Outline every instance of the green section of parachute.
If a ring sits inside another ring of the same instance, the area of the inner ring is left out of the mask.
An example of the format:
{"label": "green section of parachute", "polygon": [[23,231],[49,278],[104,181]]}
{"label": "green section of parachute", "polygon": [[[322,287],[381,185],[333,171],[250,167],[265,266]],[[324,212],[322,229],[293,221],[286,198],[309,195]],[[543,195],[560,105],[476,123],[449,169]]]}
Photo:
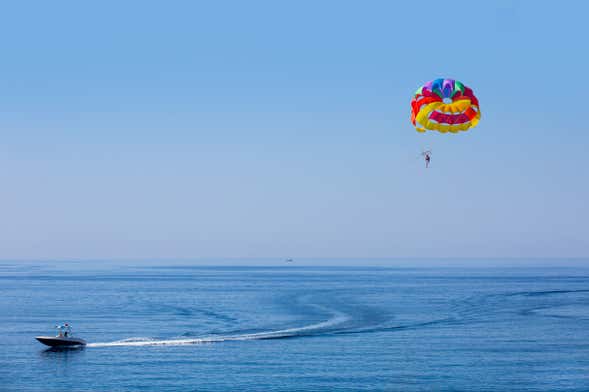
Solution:
{"label": "green section of parachute", "polygon": [[463,95],[464,91],[464,86],[461,82],[457,81],[455,81],[454,86],[454,91],[452,95],[453,96],[460,91]]}

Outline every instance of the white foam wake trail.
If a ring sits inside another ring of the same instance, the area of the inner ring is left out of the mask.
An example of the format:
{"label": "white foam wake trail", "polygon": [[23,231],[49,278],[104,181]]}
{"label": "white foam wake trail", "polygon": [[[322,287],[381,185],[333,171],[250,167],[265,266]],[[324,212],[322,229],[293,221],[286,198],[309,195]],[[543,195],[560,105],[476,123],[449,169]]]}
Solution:
{"label": "white foam wake trail", "polygon": [[340,312],[333,312],[334,316],[328,320],[318,323],[306,326],[290,328],[281,330],[262,332],[249,334],[218,336],[214,336],[198,338],[156,340],[148,338],[133,338],[110,342],[105,342],[89,343],[86,347],[105,347],[128,346],[173,346],[223,342],[226,341],[237,341],[256,340],[284,338],[300,335],[302,333],[309,333],[313,331],[333,327],[349,320],[349,316]]}

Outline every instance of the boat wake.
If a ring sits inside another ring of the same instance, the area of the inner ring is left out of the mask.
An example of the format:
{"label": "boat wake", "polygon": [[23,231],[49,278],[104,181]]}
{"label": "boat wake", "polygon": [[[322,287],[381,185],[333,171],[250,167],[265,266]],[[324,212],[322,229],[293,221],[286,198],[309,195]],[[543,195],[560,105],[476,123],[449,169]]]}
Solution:
{"label": "boat wake", "polygon": [[243,334],[206,336],[198,338],[168,339],[136,338],[132,338],[110,342],[99,342],[87,344],[87,347],[106,347],[129,346],[171,346],[190,345],[212,343],[217,343],[229,341],[244,341],[253,340],[280,339],[314,335],[331,330],[344,323],[350,320],[350,316],[344,313],[337,311],[331,311],[332,317],[328,320],[313,324],[304,326],[278,330],[253,333]]}

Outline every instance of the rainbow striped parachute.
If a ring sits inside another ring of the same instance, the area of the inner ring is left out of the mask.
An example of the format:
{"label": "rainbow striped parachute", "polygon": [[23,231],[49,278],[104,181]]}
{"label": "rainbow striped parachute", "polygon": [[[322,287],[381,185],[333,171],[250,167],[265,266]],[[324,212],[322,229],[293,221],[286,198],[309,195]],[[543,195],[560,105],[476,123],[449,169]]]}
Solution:
{"label": "rainbow striped parachute", "polygon": [[427,130],[435,130],[444,133],[449,132],[456,133],[460,131],[465,131],[477,125],[481,116],[478,99],[474,95],[472,90],[458,81],[451,79],[436,79],[425,84],[417,90],[411,102],[411,120],[417,131],[424,132]]}

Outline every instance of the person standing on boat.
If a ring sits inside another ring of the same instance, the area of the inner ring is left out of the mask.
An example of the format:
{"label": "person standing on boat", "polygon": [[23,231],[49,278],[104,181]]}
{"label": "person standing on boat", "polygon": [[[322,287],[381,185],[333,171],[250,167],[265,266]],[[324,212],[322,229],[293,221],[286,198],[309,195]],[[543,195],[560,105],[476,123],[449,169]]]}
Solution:
{"label": "person standing on boat", "polygon": [[63,325],[56,326],[56,327],[58,331],[58,337],[70,337],[71,335],[72,330],[70,325],[67,323],[66,323]]}

